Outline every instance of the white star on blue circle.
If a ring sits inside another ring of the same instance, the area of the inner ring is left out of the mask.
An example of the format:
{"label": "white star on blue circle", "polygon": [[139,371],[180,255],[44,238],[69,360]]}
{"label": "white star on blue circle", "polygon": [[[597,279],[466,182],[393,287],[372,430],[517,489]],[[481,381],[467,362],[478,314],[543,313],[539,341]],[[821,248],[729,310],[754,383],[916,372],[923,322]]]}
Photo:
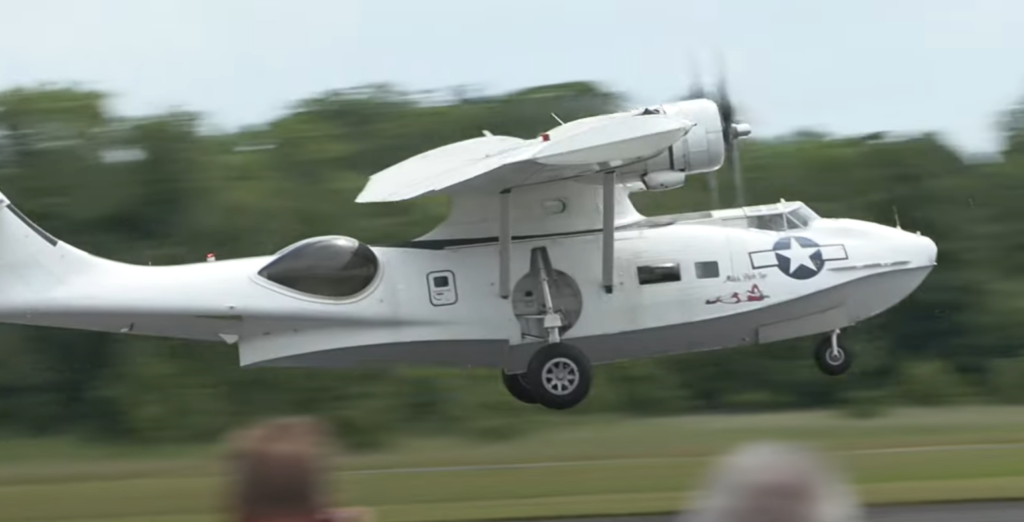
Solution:
{"label": "white star on blue circle", "polygon": [[824,261],[820,246],[812,240],[804,237],[788,237],[779,239],[773,246],[778,267],[784,274],[794,279],[803,280],[812,278],[820,272],[824,265]]}

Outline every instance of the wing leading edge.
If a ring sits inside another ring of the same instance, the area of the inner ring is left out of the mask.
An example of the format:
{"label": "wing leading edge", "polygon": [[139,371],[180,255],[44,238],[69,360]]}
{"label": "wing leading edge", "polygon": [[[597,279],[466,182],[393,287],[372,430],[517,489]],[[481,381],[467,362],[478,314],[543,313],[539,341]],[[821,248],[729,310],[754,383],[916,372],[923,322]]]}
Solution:
{"label": "wing leading edge", "polygon": [[432,193],[470,192],[493,193],[517,187],[588,175],[604,168],[615,167],[656,156],[684,137],[695,124],[677,116],[659,114],[639,116],[635,114],[616,114],[608,116],[578,120],[552,130],[543,137],[531,140],[505,136],[485,136],[454,143],[419,154],[373,175],[355,202],[389,202],[405,200]]}

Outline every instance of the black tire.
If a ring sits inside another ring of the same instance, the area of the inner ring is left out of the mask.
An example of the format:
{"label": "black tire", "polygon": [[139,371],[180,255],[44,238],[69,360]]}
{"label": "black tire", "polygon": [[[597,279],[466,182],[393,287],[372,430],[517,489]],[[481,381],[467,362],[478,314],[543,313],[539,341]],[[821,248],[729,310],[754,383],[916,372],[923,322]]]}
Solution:
{"label": "black tire", "polygon": [[589,394],[592,378],[590,362],[583,352],[574,346],[563,343],[552,343],[541,348],[531,357],[526,375],[526,383],[539,404],[550,409],[561,410],[572,408],[582,402]]}
{"label": "black tire", "polygon": [[537,400],[525,381],[526,374],[509,374],[502,371],[502,382],[506,389],[513,397],[521,402],[528,404],[537,404]]}
{"label": "black tire", "polygon": [[832,350],[831,336],[826,336],[816,347],[814,353],[814,359],[820,371],[829,376],[839,376],[844,374],[851,368],[853,361],[851,351],[839,344],[838,348],[839,354],[838,359],[835,355]]}

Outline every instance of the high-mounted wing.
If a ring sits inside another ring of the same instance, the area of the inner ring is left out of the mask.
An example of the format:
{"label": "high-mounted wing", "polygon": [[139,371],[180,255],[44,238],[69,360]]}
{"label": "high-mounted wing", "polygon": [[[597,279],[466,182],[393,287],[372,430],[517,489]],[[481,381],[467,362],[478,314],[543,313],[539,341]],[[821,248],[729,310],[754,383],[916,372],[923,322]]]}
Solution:
{"label": "high-mounted wing", "polygon": [[659,114],[620,113],[577,120],[556,128],[536,139],[528,140],[505,136],[487,136],[466,140],[434,149],[408,159],[373,175],[357,198],[356,202],[387,202],[405,200],[431,193],[472,192],[496,193],[506,189],[587,175],[601,170],[651,158],[662,152],[685,136],[695,124],[679,116]]}

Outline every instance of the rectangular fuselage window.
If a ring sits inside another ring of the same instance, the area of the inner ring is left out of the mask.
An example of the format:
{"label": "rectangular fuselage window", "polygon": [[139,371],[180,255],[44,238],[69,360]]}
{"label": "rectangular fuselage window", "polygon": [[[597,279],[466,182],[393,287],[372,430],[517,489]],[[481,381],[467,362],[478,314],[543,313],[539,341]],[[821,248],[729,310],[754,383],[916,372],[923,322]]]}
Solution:
{"label": "rectangular fuselage window", "polygon": [[695,265],[696,277],[699,279],[707,279],[718,278],[720,274],[719,271],[719,267],[717,261],[706,261],[704,262],[696,262]]}
{"label": "rectangular fuselage window", "polygon": [[680,268],[678,263],[667,263],[663,264],[637,266],[637,273],[640,285],[645,285],[661,283],[676,282],[681,281],[681,275]]}

